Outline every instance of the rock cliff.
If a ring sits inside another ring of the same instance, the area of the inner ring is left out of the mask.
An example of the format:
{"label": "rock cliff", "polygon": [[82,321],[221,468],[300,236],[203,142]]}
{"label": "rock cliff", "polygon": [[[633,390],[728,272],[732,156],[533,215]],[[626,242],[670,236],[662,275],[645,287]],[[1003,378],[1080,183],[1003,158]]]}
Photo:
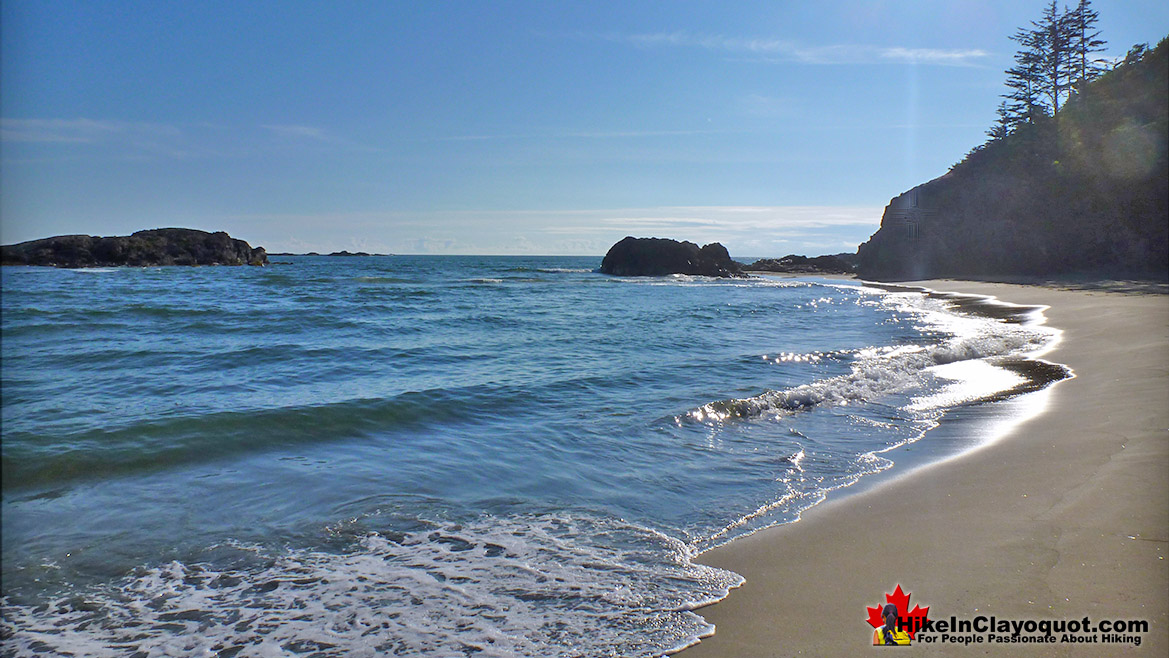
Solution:
{"label": "rock cliff", "polygon": [[865,278],[885,279],[1080,274],[1115,277],[1165,278],[1169,270],[1169,48],[1164,41],[1137,63],[1126,64],[1090,83],[1082,93],[1072,98],[1056,118],[1043,117],[973,151],[948,173],[895,197],[885,209],[880,229],[858,249],[859,274]]}

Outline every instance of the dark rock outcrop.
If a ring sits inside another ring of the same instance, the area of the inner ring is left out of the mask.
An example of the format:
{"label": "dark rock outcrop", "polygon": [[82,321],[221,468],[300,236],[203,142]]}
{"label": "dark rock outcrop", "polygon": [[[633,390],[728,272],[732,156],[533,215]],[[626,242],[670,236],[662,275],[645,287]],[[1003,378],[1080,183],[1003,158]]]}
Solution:
{"label": "dark rock outcrop", "polygon": [[827,255],[810,258],[799,255],[789,255],[779,259],[761,259],[743,268],[748,271],[761,271],[781,273],[820,274],[845,274],[852,273],[854,268],[840,256],[834,255]]}
{"label": "dark rock outcrop", "polygon": [[1169,273],[1169,42],[1164,40],[1141,60],[1127,63],[1092,82],[1069,100],[1056,118],[1040,116],[1003,137],[976,148],[946,174],[895,197],[885,209],[880,228],[859,250],[858,273],[865,278],[896,280],[950,277],[1075,276],[1164,280]]}
{"label": "dark rock outcrop", "polygon": [[731,259],[726,248],[717,242],[700,247],[696,244],[688,241],[681,242],[669,239],[627,237],[611,247],[603,260],[600,269],[601,273],[620,276],[664,276],[672,274],[680,274],[719,277],[744,277],[741,264]]}
{"label": "dark rock outcrop", "polygon": [[251,265],[262,266],[269,262],[263,247],[252,248],[246,241],[231,238],[226,232],[211,233],[193,229],[167,228],[141,231],[128,236],[103,237],[80,235],[59,236],[0,247],[0,259],[3,265],[32,265],[71,268],[115,266],[139,266]]}

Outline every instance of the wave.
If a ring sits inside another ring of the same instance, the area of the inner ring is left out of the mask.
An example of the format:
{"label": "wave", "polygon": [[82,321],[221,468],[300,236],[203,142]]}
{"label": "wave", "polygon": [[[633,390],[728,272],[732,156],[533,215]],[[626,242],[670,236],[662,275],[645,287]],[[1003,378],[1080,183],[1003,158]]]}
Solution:
{"label": "wave", "polygon": [[418,279],[386,276],[360,276],[355,278],[356,281],[362,283],[387,284],[414,283],[419,283]]}
{"label": "wave", "polygon": [[[1036,360],[1026,357],[1042,352],[1053,340],[1053,331],[1035,326],[1037,308],[990,303],[981,298],[966,304],[965,309],[999,309],[976,318],[961,318],[950,311],[957,310],[946,303],[941,310],[917,307],[927,332],[949,333],[949,337],[932,344],[912,344],[866,348],[852,351],[853,364],[850,373],[780,390],[770,390],[755,396],[714,401],[676,417],[675,422],[717,423],[772,414],[783,416],[820,406],[876,401],[893,395],[909,393],[928,388],[934,380],[940,366],[969,361],[982,361],[993,367],[1009,367],[1021,377],[996,390],[962,402],[981,402],[1034,390],[1070,376],[1070,371],[1056,364],[1038,365]],[[838,359],[848,353],[839,351],[833,353],[783,354],[774,357],[764,356],[779,363],[787,361],[816,363],[827,356]],[[937,295],[925,298],[951,300],[952,296]]]}
{"label": "wave", "polygon": [[446,656],[454,655],[555,657],[600,656],[650,657],[683,648],[714,631],[693,609],[721,599],[743,579],[734,573],[694,563],[687,544],[649,528],[614,519],[582,515],[550,514],[512,517],[485,517],[467,524],[431,523],[411,532],[360,534],[340,550],[294,549],[275,552],[256,546],[233,545],[250,566],[227,567],[178,561],[145,569],[115,584],[37,604],[3,601],[5,656],[65,655],[120,656],[134,650],[151,655],[263,656],[307,653],[324,658],[395,655]]}
{"label": "wave", "polygon": [[591,273],[597,270],[594,268],[579,268],[557,267],[531,266],[515,266],[517,267],[503,268],[496,271],[515,273],[535,273],[554,274],[577,273]]}
{"label": "wave", "polygon": [[[236,371],[254,373],[257,368],[295,363],[310,364],[314,367],[337,369],[374,360],[381,362],[412,358],[420,354],[429,356],[428,351],[420,348],[398,349],[383,347],[366,348],[348,347],[309,347],[295,343],[281,343],[209,350],[202,352],[177,352],[169,349],[174,343],[159,343],[154,346],[137,348],[103,347],[99,349],[35,356],[36,368],[63,368],[73,372],[91,371],[107,378],[114,372],[139,372],[145,369],[159,368],[222,375]],[[183,326],[189,332],[198,331],[224,333],[226,327],[210,322],[193,322]],[[5,334],[16,335],[35,334],[36,327],[28,326]],[[246,378],[241,375],[241,383],[246,383]],[[361,326],[357,321],[351,326]]]}
{"label": "wave", "polygon": [[925,299],[939,301],[949,312],[976,316],[1012,324],[1036,325],[1044,322],[1043,311],[1047,308],[1043,306],[1021,305],[1003,301],[991,296],[963,293],[955,293],[935,290],[923,287],[890,284],[866,283],[864,287],[896,294],[900,293],[921,294]]}
{"label": "wave", "polygon": [[521,390],[495,386],[480,386],[463,389],[438,389],[404,393],[388,399],[363,399],[332,404],[226,412],[152,420],[122,427],[51,436],[12,431],[3,442],[2,470],[4,490],[61,484],[70,481],[171,468],[181,464],[199,463],[235,455],[306,443],[347,440],[380,435],[410,427],[490,417],[529,402],[531,395]]}

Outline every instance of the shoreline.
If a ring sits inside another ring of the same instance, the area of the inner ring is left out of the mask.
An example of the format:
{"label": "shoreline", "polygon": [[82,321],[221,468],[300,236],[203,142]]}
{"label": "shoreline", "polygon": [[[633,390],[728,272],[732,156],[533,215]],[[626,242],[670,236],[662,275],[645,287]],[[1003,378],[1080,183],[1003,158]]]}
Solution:
{"label": "shoreline", "polygon": [[911,595],[909,606],[930,607],[930,619],[990,617],[1019,620],[1147,620],[1149,627],[1139,644],[982,644],[970,646],[917,642],[914,649],[928,654],[1027,655],[1166,655],[1169,645],[1169,296],[1161,294],[1118,294],[1109,286],[1071,288],[967,281],[937,280],[902,283],[946,292],[992,296],[1009,303],[1046,307],[1047,325],[1063,331],[1062,340],[1043,358],[1069,366],[1077,375],[1045,389],[1046,409],[1012,426],[988,449],[975,449],[837,497],[807,510],[798,522],[766,529],[700,555],[697,562],[736,571],[747,581],[719,603],[697,610],[717,632],[678,654],[686,658],[744,656],[851,655],[872,643],[866,608],[882,604],[898,585]]}

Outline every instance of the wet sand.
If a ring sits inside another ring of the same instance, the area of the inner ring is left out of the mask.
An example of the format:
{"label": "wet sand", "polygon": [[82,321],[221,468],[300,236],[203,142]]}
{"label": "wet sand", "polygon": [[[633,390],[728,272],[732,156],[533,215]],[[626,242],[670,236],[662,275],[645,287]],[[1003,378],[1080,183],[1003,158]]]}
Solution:
{"label": "wet sand", "polygon": [[914,282],[938,291],[993,295],[1006,302],[1046,306],[1047,324],[1064,331],[1060,343],[1043,358],[1069,366],[1076,375],[1037,395],[1047,398],[1043,412],[1017,425],[994,444],[896,478],[851,495],[847,492],[807,511],[799,522],[759,532],[703,555],[700,561],[741,573],[748,581],[724,600],[699,612],[718,629],[714,635],[680,654],[683,658],[852,655],[872,649],[866,607],[881,605],[898,584],[911,595],[909,606],[929,606],[931,619],[990,617],[1017,620],[1146,620],[1150,627],[1139,643],[1023,644],[951,644],[916,642],[912,651],[924,655],[1169,655],[1169,295],[1107,292],[1105,287],[1062,287],[958,281]]}

